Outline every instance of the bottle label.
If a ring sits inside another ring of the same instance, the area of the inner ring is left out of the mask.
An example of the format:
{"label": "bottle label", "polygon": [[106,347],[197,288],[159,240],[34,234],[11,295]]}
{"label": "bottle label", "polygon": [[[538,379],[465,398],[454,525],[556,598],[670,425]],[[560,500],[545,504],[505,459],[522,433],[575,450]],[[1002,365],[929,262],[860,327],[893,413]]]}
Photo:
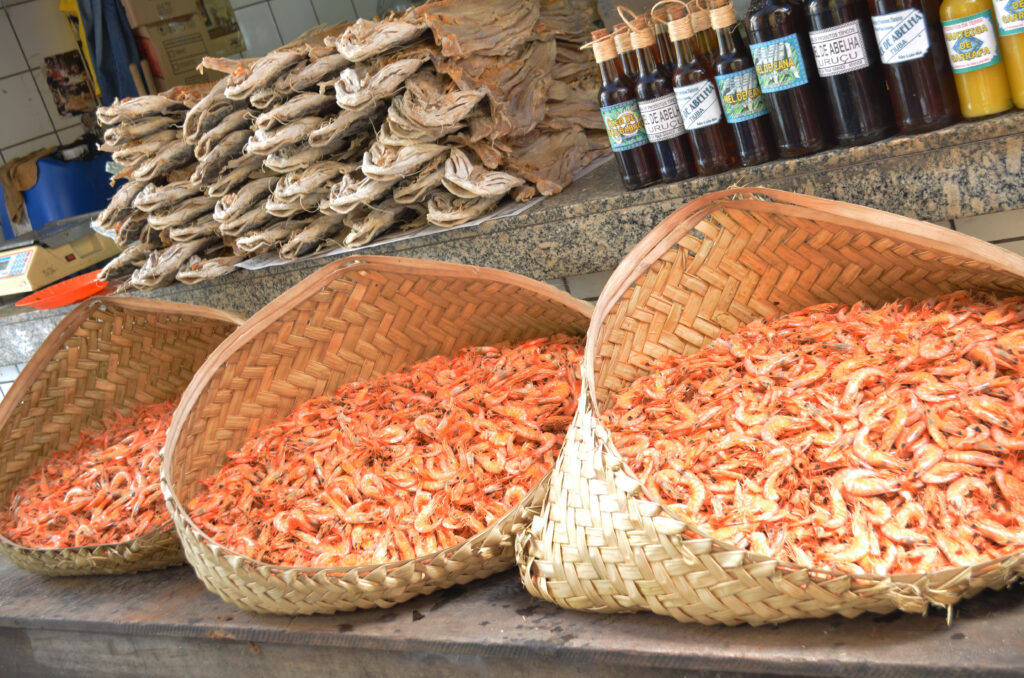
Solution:
{"label": "bottle label", "polygon": [[716,80],[721,100],[723,111],[727,121],[733,124],[749,120],[767,114],[768,110],[760,89],[756,72],[753,67],[739,72],[716,76]]}
{"label": "bottle label", "polygon": [[749,45],[762,92],[767,93],[786,90],[807,84],[808,80],[806,67],[796,34],[752,45]]}
{"label": "bottle label", "polygon": [[993,0],[993,4],[995,8],[999,34],[1003,36],[1009,36],[1024,33],[1024,0]]}
{"label": "bottle label", "polygon": [[648,140],[636,100],[631,100],[626,102],[608,106],[601,107],[600,111],[607,131],[612,151],[619,152],[643,146]]}
{"label": "bottle label", "polygon": [[859,22],[855,20],[833,27],[809,32],[809,36],[819,73],[823,77],[835,76],[865,68],[870,64],[869,59]]}
{"label": "bottle label", "polygon": [[697,83],[681,87],[674,88],[675,97],[682,116],[685,129],[694,130],[718,124],[722,117],[722,112],[715,86],[708,79]]}
{"label": "bottle label", "polygon": [[928,53],[930,46],[925,15],[919,9],[910,9],[872,17],[872,22],[879,48],[881,61],[886,64],[896,64],[921,58]]}
{"label": "bottle label", "polygon": [[639,102],[639,108],[647,136],[651,142],[660,142],[681,136],[685,131],[682,118],[674,96],[670,94],[655,99]]}
{"label": "bottle label", "polygon": [[993,66],[1001,62],[1001,56],[998,49],[996,36],[990,10],[983,11],[966,17],[941,22],[953,72],[958,73],[965,73]]}

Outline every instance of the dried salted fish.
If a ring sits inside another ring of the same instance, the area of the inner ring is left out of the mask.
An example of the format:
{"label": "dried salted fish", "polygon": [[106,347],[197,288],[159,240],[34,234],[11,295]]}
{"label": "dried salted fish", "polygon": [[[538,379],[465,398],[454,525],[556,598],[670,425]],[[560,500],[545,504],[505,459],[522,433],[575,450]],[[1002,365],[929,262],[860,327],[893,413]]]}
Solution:
{"label": "dried salted fish", "polygon": [[328,242],[339,242],[333,238],[340,235],[345,228],[343,215],[331,213],[316,217],[306,226],[299,231],[293,232],[286,243],[280,246],[279,252],[283,259],[296,259],[312,253]]}
{"label": "dried salted fish", "polygon": [[443,185],[449,192],[458,197],[465,198],[483,197],[500,198],[516,187],[525,183],[522,178],[503,172],[487,170],[472,163],[468,155],[460,148],[452,148],[444,167]]}
{"label": "dried salted fish", "polygon": [[190,242],[201,239],[206,239],[219,234],[219,223],[213,218],[212,214],[207,214],[189,223],[167,229],[168,235],[172,242]]}
{"label": "dried salted fish", "polygon": [[249,103],[251,107],[260,110],[264,110],[269,109],[285,101],[285,95],[272,87],[266,87],[255,90],[249,98]]}
{"label": "dried salted fish", "polygon": [[431,29],[444,57],[465,57],[472,54],[495,56],[505,55],[530,39],[540,15],[538,3],[519,0],[439,0],[411,10],[410,14],[422,18]]}
{"label": "dried salted fish", "polygon": [[198,255],[193,255],[181,266],[176,275],[176,279],[183,284],[192,285],[203,281],[215,279],[236,271],[236,264],[244,260],[245,256],[233,255],[208,258]]}
{"label": "dried salted fish", "polygon": [[[201,135],[216,125],[219,120],[236,108],[239,104],[227,99],[223,93],[228,80],[224,78],[215,83],[209,92],[189,110],[185,117],[182,130],[184,139],[194,144]],[[201,119],[211,113],[214,108],[224,112],[218,116],[214,118],[208,123],[200,124]]]}
{"label": "dried salted fish", "polygon": [[129,274],[137,268],[144,264],[149,255],[154,250],[151,246],[141,243],[137,243],[127,247],[104,266],[98,276],[99,280],[106,281],[115,280]]}
{"label": "dried salted fish", "polygon": [[128,181],[119,188],[111,198],[106,208],[98,214],[95,221],[101,228],[110,229],[129,215],[132,210],[132,204],[135,198],[147,187],[148,183],[141,181]]}
{"label": "dried salted fish", "polygon": [[350,61],[341,54],[333,52],[304,66],[282,76],[276,81],[274,88],[282,92],[297,92],[311,89],[328,80],[333,80],[345,68],[351,65]]}
{"label": "dried salted fish", "polygon": [[220,233],[225,237],[238,237],[249,232],[266,227],[277,222],[278,218],[268,212],[264,208],[264,201],[260,201],[257,205],[237,218],[220,223]]}
{"label": "dried salted fish", "polygon": [[142,118],[164,116],[179,119],[185,115],[187,108],[180,102],[161,95],[147,95],[128,99],[116,100],[110,105],[97,108],[95,114],[99,123],[105,127],[110,127],[122,122],[138,120]]}
{"label": "dried salted fish", "polygon": [[214,149],[217,144],[229,134],[236,131],[249,129],[251,122],[251,113],[246,109],[242,108],[231,112],[218,122],[216,126],[205,132],[195,144],[195,158],[201,161]]}
{"label": "dried salted fish", "polygon": [[290,173],[280,179],[273,190],[274,196],[282,200],[286,200],[309,194],[329,191],[331,186],[345,173],[346,165],[342,163],[331,161],[320,161],[302,170]]}
{"label": "dried salted fish", "polygon": [[327,146],[334,142],[369,128],[369,120],[379,111],[383,109],[383,102],[371,101],[361,108],[350,110],[343,110],[325,121],[309,135],[308,141],[310,146],[317,147]]}
{"label": "dried salted fish", "polygon": [[211,185],[230,161],[241,156],[250,136],[250,130],[240,130],[230,133],[220,141],[218,145],[206,155],[196,168],[192,175],[190,180],[200,186],[205,187]]}
{"label": "dried salted fish", "polygon": [[495,169],[502,166],[505,162],[506,154],[492,143],[484,141],[474,141],[468,134],[460,133],[450,136],[446,141],[463,147],[473,151],[481,160],[486,168]]}
{"label": "dried salted fish", "polygon": [[194,163],[193,146],[183,141],[177,141],[169,144],[155,155],[137,167],[132,173],[132,177],[137,180],[148,181],[165,176],[170,171]]}
{"label": "dried salted fish", "polygon": [[320,201],[329,196],[328,191],[323,191],[301,195],[286,199],[279,198],[276,194],[272,194],[265,202],[264,207],[268,213],[278,217],[288,217],[319,211]]}
{"label": "dried salted fish", "polygon": [[437,191],[431,197],[428,203],[427,221],[432,224],[444,227],[449,227],[461,224],[476,218],[490,211],[498,202],[500,198],[473,198],[469,199],[457,197],[445,191]]}
{"label": "dried salted fish", "polygon": [[448,155],[442,154],[432,160],[413,177],[404,180],[395,187],[393,194],[395,201],[401,204],[421,203],[433,189],[441,186],[445,172],[445,165]]}
{"label": "dried salted fish", "polygon": [[229,76],[229,81],[223,93],[230,99],[240,100],[249,98],[256,90],[267,87],[285,72],[296,64],[302,62],[305,57],[305,50],[297,48],[282,48],[255,60],[241,74]]}
{"label": "dried salted fish", "polygon": [[192,256],[205,249],[215,242],[215,239],[193,241],[186,243],[175,243],[166,248],[152,252],[148,257],[144,264],[133,273],[130,279],[119,287],[118,292],[129,291],[133,289],[151,289],[161,287],[173,282],[180,266]]}
{"label": "dried salted fish", "polygon": [[147,224],[147,215],[138,211],[132,211],[127,217],[116,226],[115,243],[120,246],[124,247],[138,240],[143,230]]}
{"label": "dried salted fish", "polygon": [[206,187],[205,193],[210,197],[219,198],[236,190],[250,181],[263,175],[262,169],[263,159],[259,156],[244,155],[229,162],[213,183]]}
{"label": "dried salted fish", "polygon": [[236,79],[244,77],[249,73],[253,64],[260,59],[255,57],[238,59],[226,57],[203,56],[197,69],[200,73],[204,73],[207,69],[231,75],[231,78],[223,78],[217,83],[224,83],[222,90],[232,83],[232,79]]}
{"label": "dried salted fish", "polygon": [[581,35],[586,36],[596,18],[594,10],[595,4],[586,0],[542,0],[539,4],[540,15],[534,29],[535,35],[541,39],[548,39],[552,37],[565,38],[574,38]]}
{"label": "dried salted fish", "polygon": [[389,198],[375,205],[369,205],[367,209],[346,216],[344,225],[350,229],[343,242],[345,247],[357,247],[368,243],[378,235],[399,222],[401,216],[411,209],[409,205],[400,204]]}
{"label": "dried salted fish", "polygon": [[256,233],[239,237],[234,244],[236,251],[251,254],[270,249],[287,242],[293,233],[305,227],[310,223],[311,219],[288,219]]}
{"label": "dried salted fish", "polygon": [[354,23],[338,38],[325,44],[333,43],[338,52],[346,58],[353,62],[363,61],[373,56],[381,54],[411,42],[428,29],[421,21],[410,18],[390,17],[378,20],[359,19]]}
{"label": "dried salted fish", "polygon": [[133,121],[123,122],[114,127],[108,128],[104,133],[104,142],[106,146],[112,148],[148,137],[162,130],[177,126],[180,121],[176,118],[165,116],[156,116]]}
{"label": "dried salted fish", "polygon": [[253,126],[257,130],[269,130],[277,126],[286,124],[303,117],[312,116],[318,116],[332,110],[336,110],[334,98],[330,96],[312,92],[297,94],[274,108],[259,115],[255,120]]}
{"label": "dried salted fish", "polygon": [[372,65],[357,65],[341,71],[334,86],[338,107],[345,109],[358,109],[371,101],[391,98],[402,87],[403,83],[429,59],[428,52],[422,51],[409,57],[397,59],[377,68]]}
{"label": "dried salted fish", "polygon": [[397,179],[381,181],[366,177],[359,173],[354,173],[343,176],[340,181],[331,187],[329,195],[329,206],[334,211],[343,214],[349,213],[361,204],[367,204],[384,196],[397,183]]}
{"label": "dried salted fish", "polygon": [[590,146],[587,136],[578,127],[570,130],[539,134],[530,134],[520,139],[510,140],[510,152],[507,158],[507,169],[535,184],[542,195],[552,195],[558,193],[571,183],[573,172],[585,166],[589,160]]}
{"label": "dried salted fish", "polygon": [[462,89],[455,87],[451,80],[431,71],[417,74],[407,81],[405,92],[393,102],[392,109],[397,104],[397,113],[407,121],[425,128],[450,127],[462,121],[487,94],[486,88]]}
{"label": "dried salted fish", "polygon": [[324,146],[312,147],[302,144],[298,144],[284,147],[266,157],[263,165],[269,170],[281,174],[302,169],[318,161],[328,157],[333,157],[335,153],[347,147],[348,141],[344,138],[339,138]]}
{"label": "dried salted fish", "polygon": [[245,154],[268,155],[286,146],[299,144],[305,141],[311,132],[315,130],[324,120],[318,116],[310,116],[301,118],[282,126],[269,131],[260,129],[255,130],[245,146]]}
{"label": "dried salted fish", "polygon": [[158,152],[168,144],[180,138],[179,130],[174,129],[165,129],[140,140],[112,147],[100,146],[98,150],[106,152],[111,152],[113,161],[125,166],[133,166],[139,164]]}
{"label": "dried salted fish", "polygon": [[253,207],[263,203],[271,193],[275,184],[279,181],[276,177],[261,177],[247,183],[236,191],[231,193],[227,193],[218,200],[213,211],[213,217],[220,222],[228,222],[238,217]]}
{"label": "dried salted fish", "polygon": [[187,180],[170,183],[163,186],[157,186],[149,184],[135,197],[132,203],[134,209],[144,213],[149,213],[173,205],[200,194],[200,189]]}
{"label": "dried salted fish", "polygon": [[382,181],[391,179],[398,180],[416,172],[432,159],[445,151],[448,147],[442,145],[427,143],[399,147],[383,145],[379,142],[374,142],[363,156],[362,171],[365,176]]}
{"label": "dried salted fish", "polygon": [[148,216],[148,223],[150,227],[159,230],[183,225],[207,213],[211,213],[216,203],[216,199],[201,195],[184,201],[176,205],[152,212]]}

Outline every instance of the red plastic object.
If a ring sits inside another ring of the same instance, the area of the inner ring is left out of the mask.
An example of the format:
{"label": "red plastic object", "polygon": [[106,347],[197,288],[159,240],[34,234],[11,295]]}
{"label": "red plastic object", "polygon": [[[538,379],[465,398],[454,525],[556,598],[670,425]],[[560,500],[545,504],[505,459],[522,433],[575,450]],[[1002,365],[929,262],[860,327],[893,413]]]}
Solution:
{"label": "red plastic object", "polygon": [[41,310],[57,308],[78,302],[92,296],[107,293],[109,282],[98,280],[100,270],[95,270],[43,288],[30,295],[19,300],[14,304],[19,307],[28,306]]}

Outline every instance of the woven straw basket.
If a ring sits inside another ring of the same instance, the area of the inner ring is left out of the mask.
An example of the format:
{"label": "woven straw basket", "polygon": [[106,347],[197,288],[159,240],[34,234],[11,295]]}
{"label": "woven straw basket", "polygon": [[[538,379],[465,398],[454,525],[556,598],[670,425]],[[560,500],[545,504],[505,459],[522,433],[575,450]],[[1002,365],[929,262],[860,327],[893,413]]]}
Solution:
{"label": "woven straw basket", "polygon": [[[13,488],[46,457],[77,442],[80,431],[99,429],[100,421],[114,413],[128,414],[138,406],[166,401],[178,397],[209,353],[242,323],[242,319],[223,311],[164,301],[111,297],[80,303],[57,326],[32,357],[0,405],[0,505],[6,506]],[[31,549],[0,536],[0,550],[19,566],[40,574],[62,575],[120,574],[179,565],[184,561],[180,545],[169,522],[139,537],[125,542],[73,548]]]}
{"label": "woven straw basket", "polygon": [[710,538],[648,497],[621,457],[597,414],[614,393],[648,371],[645,365],[671,354],[691,354],[721,334],[753,320],[828,301],[881,303],[907,297],[918,299],[963,288],[1024,294],[1024,258],[983,242],[929,224],[862,207],[767,189],[740,189],[707,195],[674,212],[634,249],[611,276],[596,306],[584,356],[583,397],[552,475],[542,510],[517,540],[517,558],[523,583],[533,595],[571,609],[610,613],[648,610],[686,622],[756,625],[837,613],[851,618],[866,611],[884,613],[898,610],[924,612],[930,603],[949,606],[988,587],[1001,588],[1024,572],[1021,553],[968,568],[953,568],[921,575],[856,576],[810,570],[755,554]]}
{"label": "woven straw basket", "polygon": [[213,541],[192,522],[185,508],[201,487],[197,481],[216,473],[226,461],[225,455],[265,425],[281,419],[307,399],[329,393],[346,383],[385,374],[417,361],[468,346],[520,340],[562,332],[581,336],[589,326],[590,306],[544,284],[506,272],[445,263],[381,257],[346,258],[323,268],[263,308],[213,354],[189,387],[169,431],[161,475],[164,493],[189,561],[204,584],[227,601],[250,611],[283,614],[311,614],[389,606],[438,589],[481,578],[514,566],[514,536],[539,506],[542,482],[515,509],[481,533],[459,545],[411,561],[326,569],[277,566],[242,556]]}

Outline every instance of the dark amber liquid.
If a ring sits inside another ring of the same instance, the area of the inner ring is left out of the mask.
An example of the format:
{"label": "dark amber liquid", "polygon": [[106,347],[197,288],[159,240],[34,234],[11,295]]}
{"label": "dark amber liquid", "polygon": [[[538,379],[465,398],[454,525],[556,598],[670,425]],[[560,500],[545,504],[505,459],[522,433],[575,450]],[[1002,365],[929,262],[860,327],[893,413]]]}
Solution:
{"label": "dark amber liquid", "polygon": [[[654,151],[650,143],[636,148],[614,152],[618,163],[623,185],[630,191],[657,183],[661,179]],[[602,107],[623,103],[636,99],[634,82],[620,71],[618,60],[611,60],[599,63],[603,84],[598,98]]]}
{"label": "dark amber liquid", "polygon": [[[776,158],[775,143],[768,114],[761,116],[737,123],[728,123],[732,132],[740,162],[744,166],[753,166]],[[715,30],[721,51],[716,57],[712,70],[716,76],[736,73],[753,67],[752,61],[741,38],[737,33],[737,24],[728,28]]]}
{"label": "dark amber liquid", "polygon": [[[663,182],[669,183],[689,178],[694,175],[693,164],[685,136],[682,132],[678,137],[650,143],[654,148]],[[636,93],[638,101],[647,101],[674,95],[671,83],[656,63],[653,46],[636,50],[640,70],[640,74],[636,84]]]}
{"label": "dark amber liquid", "polygon": [[808,0],[803,7],[811,30],[820,30],[856,22],[860,31],[861,43],[869,65],[857,70],[829,76],[821,73],[821,83],[827,97],[833,130],[838,144],[848,146],[867,144],[891,135],[895,129],[874,37],[874,33],[864,0]]}
{"label": "dark amber liquid", "polygon": [[938,16],[938,2],[934,0],[868,0],[870,15],[876,16],[905,10],[916,9],[923,12],[927,25],[929,49],[926,54],[914,60],[891,64],[882,64],[898,129],[903,134],[917,133],[941,128],[960,120],[959,103]]}
{"label": "dark amber liquid", "polygon": [[[737,166],[739,162],[732,133],[723,115],[718,123],[696,129],[688,129],[687,134],[692,150],[697,173],[703,176],[717,174]],[[678,41],[673,43],[676,65],[672,81],[674,87],[682,87],[708,80],[714,90],[714,79],[690,46],[695,41],[691,38],[688,42]]]}
{"label": "dark amber liquid", "polygon": [[762,92],[768,106],[780,157],[797,157],[821,151],[829,146],[828,133],[819,109],[822,98],[816,88],[813,55],[805,31],[801,32],[802,17],[800,7],[781,0],[754,0],[746,17],[748,39],[752,45],[792,35],[798,35],[802,57],[808,74],[808,83],[800,86],[773,92]]}

